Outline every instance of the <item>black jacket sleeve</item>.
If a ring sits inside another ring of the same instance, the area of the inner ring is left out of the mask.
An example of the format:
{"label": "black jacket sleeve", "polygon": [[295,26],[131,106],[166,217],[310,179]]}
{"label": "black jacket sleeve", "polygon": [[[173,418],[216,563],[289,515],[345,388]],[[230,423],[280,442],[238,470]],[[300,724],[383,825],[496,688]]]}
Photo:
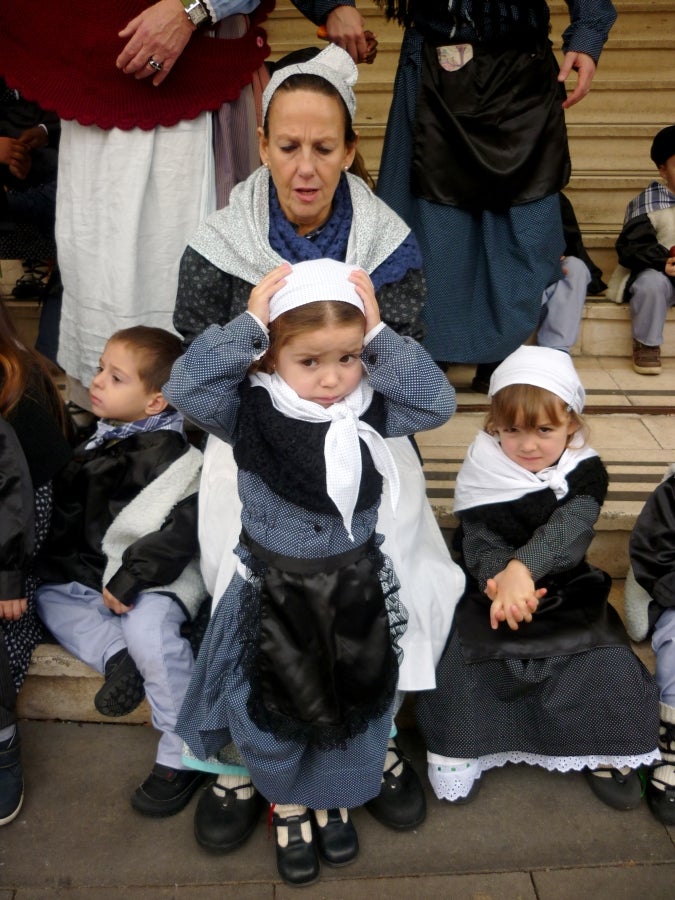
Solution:
{"label": "black jacket sleeve", "polygon": [[647,500],[637,520],[630,538],[629,547],[630,558],[636,580],[661,607],[675,607],[675,474],[658,486]]}
{"label": "black jacket sleeve", "polygon": [[325,23],[327,17],[332,10],[339,6],[356,6],[355,0],[292,0],[297,9],[312,22],[318,25]]}
{"label": "black jacket sleeve", "polygon": [[0,600],[13,600],[25,597],[25,570],[32,556],[34,544],[34,499],[33,488],[26,460],[14,430],[4,418],[0,417]]}
{"label": "black jacket sleeve", "polygon": [[629,269],[635,275],[644,270],[650,268],[657,270],[665,275],[665,264],[669,256],[669,249],[658,242],[656,232],[648,215],[644,214],[631,219],[623,228],[616,242],[616,248],[620,264]]}
{"label": "black jacket sleeve", "polygon": [[129,546],[123,553],[121,566],[105,587],[124,605],[130,605],[141,591],[169,584],[179,576],[198,551],[197,508],[197,496],[196,492],[175,506],[159,531],[147,534]]}

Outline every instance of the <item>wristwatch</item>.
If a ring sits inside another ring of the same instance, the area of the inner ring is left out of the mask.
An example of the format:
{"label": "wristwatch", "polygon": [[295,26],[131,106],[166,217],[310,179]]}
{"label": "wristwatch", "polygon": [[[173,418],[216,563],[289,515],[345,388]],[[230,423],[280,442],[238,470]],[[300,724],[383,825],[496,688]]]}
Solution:
{"label": "wristwatch", "polygon": [[211,17],[208,10],[200,0],[180,0],[187,16],[193,24],[197,27],[211,22]]}

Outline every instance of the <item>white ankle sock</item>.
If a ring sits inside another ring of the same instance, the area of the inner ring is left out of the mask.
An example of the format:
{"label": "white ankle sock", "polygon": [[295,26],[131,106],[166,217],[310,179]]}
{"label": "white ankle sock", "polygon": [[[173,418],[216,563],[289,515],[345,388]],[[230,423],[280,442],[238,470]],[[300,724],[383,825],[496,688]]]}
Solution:
{"label": "white ankle sock", "polygon": [[[307,808],[306,806],[290,804],[276,804],[274,808],[275,814],[281,819],[287,819],[294,816],[299,816],[306,812]],[[282,823],[276,824],[277,841],[280,847],[285,848],[288,844],[288,828]],[[311,843],[312,837],[311,821],[309,819],[301,824],[301,833],[303,840],[307,843]]]}
{"label": "white ankle sock", "polygon": [[239,800],[247,800],[252,798],[255,793],[255,789],[251,783],[250,775],[226,775],[220,774],[213,786],[214,792],[219,796],[224,795],[224,789],[238,789],[236,793]]}
{"label": "white ankle sock", "polygon": [[[318,825],[318,826],[322,828],[326,826],[328,822],[328,810],[318,809],[313,811]],[[348,810],[345,808],[339,808],[339,812],[343,823],[346,824],[348,820]]]}
{"label": "white ankle sock", "polygon": [[[391,773],[395,777],[399,777],[403,771],[403,764],[399,759],[399,755],[396,749],[396,744],[393,738],[390,738],[388,742],[388,749],[385,757],[384,768],[385,772],[389,770],[391,766],[394,766]],[[394,765],[398,762],[398,765]]]}

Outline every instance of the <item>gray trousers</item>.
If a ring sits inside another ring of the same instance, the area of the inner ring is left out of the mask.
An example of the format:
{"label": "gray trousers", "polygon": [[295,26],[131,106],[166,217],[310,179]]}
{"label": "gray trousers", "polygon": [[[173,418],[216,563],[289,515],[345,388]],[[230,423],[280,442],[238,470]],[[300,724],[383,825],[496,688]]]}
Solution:
{"label": "gray trousers", "polygon": [[537,337],[537,345],[568,351],[578,338],[583,308],[591,275],[589,270],[583,261],[573,256],[567,256],[562,262],[563,278],[546,289],[543,294]]}
{"label": "gray trousers", "polygon": [[660,346],[663,342],[663,332],[668,309],[675,304],[675,289],[671,280],[666,274],[653,269],[646,269],[639,274],[629,290],[633,338],[648,346]]}
{"label": "gray trousers", "polygon": [[156,761],[175,769],[184,768],[182,761],[182,741],[175,733],[176,722],[194,665],[194,657],[189,641],[180,634],[180,628],[186,617],[180,605],[169,596],[148,591],[140,594],[129,612],[119,616],[111,612],[104,604],[100,593],[74,581],[63,585],[53,584],[41,585],[36,595],[37,609],[42,620],[61,645],[79,659],[103,674],[107,660],[122,649],[128,650],[144,679],[154,727],[161,732]]}

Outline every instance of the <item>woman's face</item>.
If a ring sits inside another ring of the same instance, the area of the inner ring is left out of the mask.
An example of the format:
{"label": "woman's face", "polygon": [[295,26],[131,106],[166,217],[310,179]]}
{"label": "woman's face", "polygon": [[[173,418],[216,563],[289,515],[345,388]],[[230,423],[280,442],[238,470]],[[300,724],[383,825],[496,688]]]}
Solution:
{"label": "woman's face", "polygon": [[344,138],[345,127],[343,111],[337,98],[306,90],[276,91],[268,112],[268,138],[259,129],[260,153],[263,163],[268,166],[277,191],[282,210],[289,221],[298,226],[298,235],[305,235],[323,224],[330,215],[334,195],[342,171],[350,166],[355,155],[356,145],[348,146]]}

